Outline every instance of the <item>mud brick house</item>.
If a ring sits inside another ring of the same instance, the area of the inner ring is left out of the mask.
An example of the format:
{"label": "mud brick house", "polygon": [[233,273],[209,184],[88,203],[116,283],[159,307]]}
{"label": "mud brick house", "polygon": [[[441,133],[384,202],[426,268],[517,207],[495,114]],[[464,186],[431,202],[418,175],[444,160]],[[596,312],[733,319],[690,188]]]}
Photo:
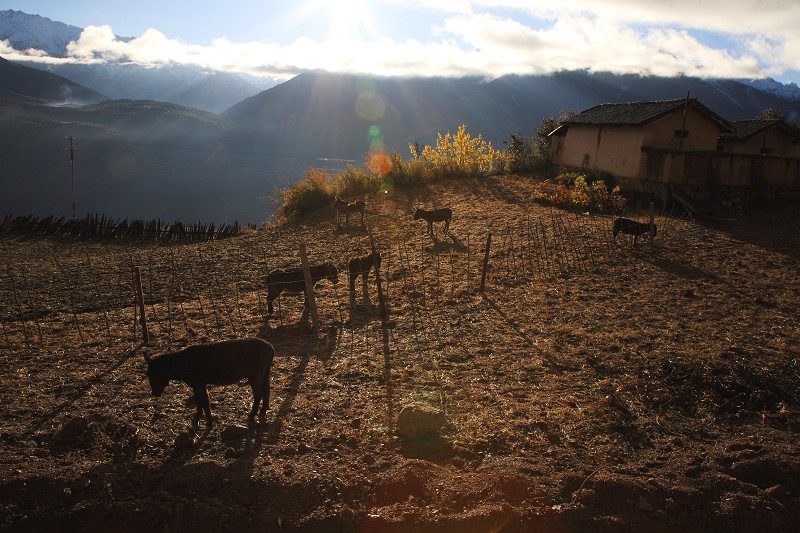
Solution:
{"label": "mud brick house", "polygon": [[607,172],[616,176],[623,189],[647,192],[665,198],[676,194],[700,203],[719,198],[738,198],[800,191],[800,146],[795,129],[783,121],[751,121],[729,122],[695,99],[686,98],[676,100],[604,104],[586,110],[565,121],[550,133],[552,162],[557,165]]}
{"label": "mud brick house", "polygon": [[757,154],[783,156],[800,156],[800,140],[795,129],[791,125],[780,119],[752,119],[754,120],[731,121],[732,131],[729,133],[724,133],[720,136],[718,150],[722,152],[732,153]]}

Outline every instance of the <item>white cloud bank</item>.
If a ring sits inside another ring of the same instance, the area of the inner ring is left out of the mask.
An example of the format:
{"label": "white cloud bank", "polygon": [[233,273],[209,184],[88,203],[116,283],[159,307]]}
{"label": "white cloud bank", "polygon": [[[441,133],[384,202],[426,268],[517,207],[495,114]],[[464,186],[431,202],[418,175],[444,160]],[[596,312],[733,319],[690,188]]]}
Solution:
{"label": "white cloud bank", "polygon": [[403,6],[437,18],[428,37],[399,40],[377,37],[362,42],[332,31],[329,37],[300,37],[291,42],[236,42],[220,38],[207,45],[195,45],[172,39],[153,28],[126,43],[115,39],[111,26],[86,27],[79,40],[69,45],[67,59],[44,58],[34,51],[19,54],[0,42],[0,52],[8,59],[83,62],[132,62],[147,65],[186,63],[225,71],[242,72],[282,79],[310,69],[390,75],[439,76],[479,75],[493,78],[506,74],[537,74],[566,69],[580,69],[670,76],[680,74],[703,77],[783,78],[800,70],[800,3],[796,0],[672,0],[664,3],[639,0],[562,0],[545,2],[537,0],[403,0]]}

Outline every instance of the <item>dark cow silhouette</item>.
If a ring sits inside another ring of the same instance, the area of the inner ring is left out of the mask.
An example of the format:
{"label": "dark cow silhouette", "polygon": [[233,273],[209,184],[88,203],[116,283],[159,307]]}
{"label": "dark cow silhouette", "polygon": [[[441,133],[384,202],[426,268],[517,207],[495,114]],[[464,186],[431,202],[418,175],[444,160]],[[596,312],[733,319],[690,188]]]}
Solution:
{"label": "dark cow silhouette", "polygon": [[433,222],[443,222],[443,228],[445,232],[449,232],[449,227],[452,216],[452,210],[449,208],[444,208],[428,211],[420,208],[416,208],[413,217],[414,220],[422,219],[427,221],[427,233],[433,236]]}
{"label": "dark cow silhouette", "polygon": [[[270,272],[267,277],[267,283],[268,293],[267,297],[269,314],[273,314],[273,301],[283,293],[290,295],[295,295],[304,294],[305,290],[305,285],[303,269],[300,267],[285,269],[276,269]],[[334,285],[338,284],[338,268],[330,262],[319,265],[311,266],[310,271],[312,282],[312,287],[322,280],[327,279],[331,281]],[[304,306],[303,319],[308,316],[309,303],[306,297]]]}
{"label": "dark cow silhouette", "polygon": [[359,275],[362,276],[364,298],[366,299],[368,294],[367,287],[368,278],[370,270],[374,268],[377,276],[377,272],[380,267],[382,258],[379,252],[375,251],[366,255],[351,258],[348,263],[348,273],[351,298],[353,298],[355,293],[355,283]]}
{"label": "dark cow silhouette", "polygon": [[[625,218],[616,218],[613,227],[613,232],[614,242],[616,242],[617,235],[620,233],[632,235],[634,236],[633,246],[636,246],[636,243],[639,236],[644,235],[650,235],[650,227],[649,223],[641,223]],[[658,228],[653,223],[653,236],[655,236]]]}
{"label": "dark cow silhouette", "polygon": [[361,199],[349,203],[342,200],[335,196],[334,204],[337,214],[337,228],[340,227],[340,219],[343,214],[345,218],[346,225],[349,226],[349,217],[351,213],[360,213],[362,227],[364,224],[365,201]]}
{"label": "dark cow silhouette", "polygon": [[247,338],[191,346],[176,351],[164,352],[152,358],[144,354],[148,365],[147,372],[153,396],[160,396],[170,380],[179,380],[189,385],[193,390],[197,410],[193,422],[197,424],[202,414],[205,413],[207,427],[211,428],[213,424],[207,385],[230,385],[247,378],[253,393],[253,405],[248,419],[252,422],[261,402],[260,417],[263,418],[269,405],[271,368],[274,355],[274,347],[266,341],[258,338]]}

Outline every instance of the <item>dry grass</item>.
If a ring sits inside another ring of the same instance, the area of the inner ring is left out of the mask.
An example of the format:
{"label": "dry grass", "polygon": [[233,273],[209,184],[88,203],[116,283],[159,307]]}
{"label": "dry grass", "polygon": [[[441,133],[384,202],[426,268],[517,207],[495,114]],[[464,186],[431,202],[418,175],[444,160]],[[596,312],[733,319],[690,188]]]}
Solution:
{"label": "dry grass", "polygon": [[[412,190],[368,201],[368,220],[383,256],[390,316],[381,321],[374,283],[366,306],[359,291],[352,306],[345,286],[319,285],[320,332],[298,324],[302,299],[285,298],[281,304],[282,319],[264,326],[266,273],[271,268],[297,264],[297,244],[306,243],[313,263],[332,259],[337,265],[368,250],[369,238],[360,226],[336,231],[332,209],[302,223],[280,224],[230,241],[167,247],[3,239],[0,398],[6,407],[0,435],[5,472],[0,479],[4,528],[19,530],[100,529],[165,530],[277,529],[278,520],[311,531],[460,531],[748,529],[790,530],[799,519],[800,461],[795,442],[799,428],[800,260],[796,205],[782,204],[723,220],[700,223],[660,216],[655,249],[610,243],[610,218],[578,216],[533,204],[531,187],[524,179],[494,178]],[[219,425],[208,434],[192,437],[186,386],[172,383],[161,400],[149,397],[140,349],[134,340],[130,266],[141,266],[154,350],[222,337],[260,335],[276,346],[272,409],[263,428],[244,428],[249,392],[246,387],[216,388],[210,393]],[[449,420],[440,437],[411,447],[394,436],[398,411],[409,401],[439,406]],[[410,219],[413,205],[453,208],[452,238],[433,241]],[[524,246],[537,223],[551,229],[565,222],[563,233],[548,231],[547,257]],[[480,265],[487,232],[494,234],[487,292],[479,293]]]}

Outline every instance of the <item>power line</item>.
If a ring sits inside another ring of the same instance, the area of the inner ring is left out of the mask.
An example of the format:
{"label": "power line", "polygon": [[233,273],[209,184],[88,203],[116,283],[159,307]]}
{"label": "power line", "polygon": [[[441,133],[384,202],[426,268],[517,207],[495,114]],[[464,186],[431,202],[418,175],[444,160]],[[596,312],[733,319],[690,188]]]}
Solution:
{"label": "power line", "polygon": [[66,138],[69,140],[70,145],[67,149],[70,153],[70,160],[72,183],[72,219],[75,220],[76,218],[76,179],[75,170],[74,153],[76,148],[74,146],[74,142],[76,139],[72,136]]}
{"label": "power line", "polygon": [[153,148],[177,150],[202,152],[207,153],[238,155],[251,156],[267,158],[276,158],[306,160],[345,162],[355,162],[355,160],[350,159],[327,157],[308,155],[280,154],[275,154],[225,149],[221,149],[214,147],[198,147],[162,144],[115,140],[111,139],[92,139],[94,142],[138,146]]}

